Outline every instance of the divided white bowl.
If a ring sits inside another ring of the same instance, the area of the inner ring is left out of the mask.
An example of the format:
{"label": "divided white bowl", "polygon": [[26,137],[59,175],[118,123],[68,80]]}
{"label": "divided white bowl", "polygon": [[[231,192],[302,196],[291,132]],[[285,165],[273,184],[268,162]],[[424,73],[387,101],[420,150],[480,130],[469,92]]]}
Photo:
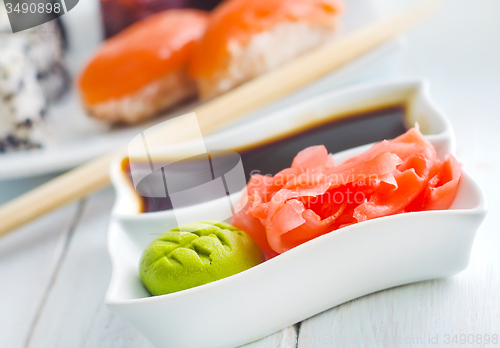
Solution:
{"label": "divided white bowl", "polygon": [[[138,275],[138,262],[144,248],[161,233],[175,226],[175,217],[171,211],[140,214],[137,196],[122,171],[120,157],[111,166],[111,177],[117,192],[117,198],[109,228],[108,245],[113,268],[112,278],[106,295],[107,306],[137,327],[157,347],[235,347],[259,339],[334,306],[370,293],[402,284],[453,275],[467,268],[475,234],[486,213],[486,203],[480,188],[464,171],[455,200],[449,210],[401,214],[372,220],[346,227],[314,239],[251,269],[218,281],[176,293],[151,298]],[[353,113],[382,106],[404,103],[407,108],[408,124],[418,122],[423,133],[436,148],[440,159],[447,153],[455,153],[454,137],[449,122],[430,100],[426,83],[419,79],[367,84],[325,94],[271,114],[265,118],[204,138],[208,148],[236,148],[278,135],[336,114]],[[227,200],[222,199],[184,208],[196,222],[208,212],[217,210]],[[332,155],[337,163],[366,150],[370,144]]]}

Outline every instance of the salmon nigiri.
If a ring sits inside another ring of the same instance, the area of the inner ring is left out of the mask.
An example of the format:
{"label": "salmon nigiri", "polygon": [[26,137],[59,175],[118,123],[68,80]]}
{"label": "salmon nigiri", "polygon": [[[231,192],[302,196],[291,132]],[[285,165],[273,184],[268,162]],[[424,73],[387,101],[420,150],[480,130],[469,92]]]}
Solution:
{"label": "salmon nigiri", "polygon": [[206,35],[198,42],[190,67],[190,75],[196,79],[201,97],[205,99],[213,97],[261,74],[280,66],[301,54],[330,40],[338,27],[339,17],[343,10],[342,0],[227,0],[212,11]]}
{"label": "salmon nigiri", "polygon": [[95,117],[113,123],[136,123],[154,116],[158,112],[196,95],[196,85],[187,73],[187,64],[193,52],[195,43],[205,32],[208,22],[208,15],[204,12],[196,10],[169,10],[157,14],[135,24],[105,42],[81,74],[79,85],[84,106]]}

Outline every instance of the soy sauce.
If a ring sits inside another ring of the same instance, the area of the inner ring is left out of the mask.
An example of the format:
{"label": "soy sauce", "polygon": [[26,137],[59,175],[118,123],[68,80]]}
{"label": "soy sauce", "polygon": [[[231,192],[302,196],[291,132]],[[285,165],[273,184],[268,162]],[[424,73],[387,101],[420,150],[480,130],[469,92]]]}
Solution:
{"label": "soy sauce", "polygon": [[[271,140],[264,144],[259,144],[252,147],[241,149],[235,149],[241,157],[247,182],[253,173],[274,175],[283,169],[289,167],[297,153],[307,147],[317,145],[324,145],[331,154],[358,146],[387,139],[392,139],[404,133],[408,130],[405,119],[405,109],[404,105],[398,105],[357,114],[337,120],[324,122],[310,127],[294,134]],[[200,169],[204,165],[196,165],[207,159],[207,155],[184,161],[171,169],[178,176],[198,174],[207,169]],[[169,196],[161,198],[142,197],[143,212],[151,212],[172,209],[172,204]],[[226,164],[214,171],[212,166],[211,178],[216,178],[232,168],[235,164],[233,159],[229,159]],[[124,166],[124,170],[130,175],[130,166]]]}

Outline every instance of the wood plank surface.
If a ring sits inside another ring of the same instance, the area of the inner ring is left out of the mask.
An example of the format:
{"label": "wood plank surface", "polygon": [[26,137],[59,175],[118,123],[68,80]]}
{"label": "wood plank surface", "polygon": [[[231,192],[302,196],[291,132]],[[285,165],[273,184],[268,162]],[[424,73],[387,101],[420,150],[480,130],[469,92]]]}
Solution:
{"label": "wood plank surface", "polygon": [[[79,211],[78,204],[72,204],[53,212],[34,222],[24,226],[5,238],[0,239],[0,347],[23,347],[29,334],[36,322],[36,318],[40,315],[42,306],[51,289],[54,280],[53,276],[60,262]],[[51,177],[41,177],[36,179],[32,179],[29,184],[22,180],[14,180],[2,183],[0,187],[0,201],[5,201],[22,191],[49,179]]]}

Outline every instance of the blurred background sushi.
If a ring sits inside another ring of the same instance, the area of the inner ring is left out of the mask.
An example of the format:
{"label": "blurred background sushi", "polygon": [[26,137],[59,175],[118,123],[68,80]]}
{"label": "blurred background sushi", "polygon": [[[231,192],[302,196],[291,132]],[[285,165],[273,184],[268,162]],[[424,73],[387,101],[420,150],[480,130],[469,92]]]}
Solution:
{"label": "blurred background sushi", "polygon": [[223,0],[100,0],[106,37],[113,36],[133,23],[147,18],[153,14],[163,11],[171,9],[191,8],[205,10],[211,10]]}
{"label": "blurred background sushi", "polygon": [[343,11],[343,3],[339,0],[227,0],[212,12],[207,32],[199,41],[190,66],[190,73],[196,79],[201,98],[207,100],[262,74],[277,68],[306,52],[331,40],[339,27],[339,19]]}
{"label": "blurred background sushi", "polygon": [[[331,40],[337,30],[343,9],[342,0],[226,0],[209,12],[198,12],[194,15],[192,10],[164,10],[152,16],[151,12],[168,7],[198,5],[194,2],[154,2],[148,4],[138,1],[108,1],[102,1],[105,27],[109,36],[130,22],[138,21],[106,41],[96,53],[81,74],[79,85],[83,102],[90,115],[112,123],[124,122],[130,124],[144,121],[196,94],[203,100],[210,99],[262,74],[277,68],[306,52]],[[114,6],[125,14],[115,16],[106,12]],[[118,25],[116,17],[127,21]]]}
{"label": "blurred background sushi", "polygon": [[[0,153],[48,147],[53,139],[59,139],[52,133],[72,132],[71,128],[103,130],[118,124],[138,124],[153,118],[189,100],[207,100],[223,93],[249,80],[278,67],[333,38],[338,30],[344,7],[341,0],[87,0],[78,4],[75,11],[48,23],[17,33],[12,33],[4,4],[0,5]],[[85,36],[82,27],[88,27],[89,31],[101,33]],[[98,36],[103,41],[87,44]],[[73,14],[80,10],[79,18]]]}
{"label": "blurred background sushi", "polygon": [[64,94],[69,84],[68,77],[64,62],[64,44],[62,28],[58,20],[49,22],[37,27],[16,34],[12,34],[6,10],[2,3],[0,7],[0,153],[41,147],[47,142],[49,137],[46,130],[45,118],[50,105],[57,102]]}
{"label": "blurred background sushi", "polygon": [[84,69],[78,83],[84,105],[89,114],[99,119],[114,123],[138,123],[155,115],[162,111],[196,95],[196,86],[187,74],[188,63],[191,58],[195,42],[204,35],[208,20],[208,14],[202,11],[190,9],[177,9],[162,11],[132,25],[105,42]]}

